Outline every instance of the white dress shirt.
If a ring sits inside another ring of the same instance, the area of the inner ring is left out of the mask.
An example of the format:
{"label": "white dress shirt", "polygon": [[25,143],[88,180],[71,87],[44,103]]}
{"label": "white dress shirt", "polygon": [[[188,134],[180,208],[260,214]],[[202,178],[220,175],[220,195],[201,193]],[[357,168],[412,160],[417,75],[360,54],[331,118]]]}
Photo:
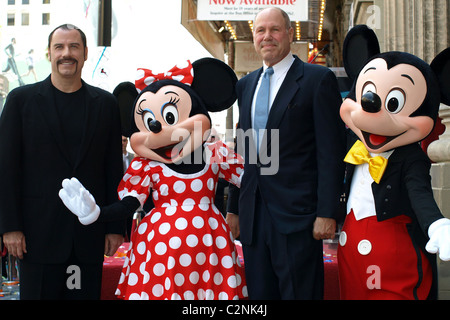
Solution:
{"label": "white dress shirt", "polygon": [[[372,188],[374,181],[369,172],[369,164],[365,163],[364,164],[356,166],[353,176],[350,191],[349,198],[347,204],[347,213],[349,213],[352,208],[353,210],[355,218],[358,221],[365,218],[376,215],[376,211]],[[387,152],[376,154],[371,153],[371,157],[380,156],[388,159],[393,152],[393,150]]]}
{"label": "white dress shirt", "polygon": [[[274,73],[271,77],[270,82],[270,89],[269,112],[274,100],[285,78],[288,71],[294,62],[294,58],[291,52],[285,58],[278,63],[273,66]],[[252,120],[252,127],[254,122],[255,109],[255,105],[256,99],[264,73],[268,67],[267,65],[263,64],[263,71],[257,85],[254,95],[253,99],[251,112]]]}

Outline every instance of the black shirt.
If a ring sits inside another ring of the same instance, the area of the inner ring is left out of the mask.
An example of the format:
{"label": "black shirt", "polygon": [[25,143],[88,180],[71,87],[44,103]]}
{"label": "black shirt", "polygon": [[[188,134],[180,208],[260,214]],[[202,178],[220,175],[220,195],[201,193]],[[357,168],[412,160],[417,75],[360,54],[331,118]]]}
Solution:
{"label": "black shirt", "polygon": [[66,93],[61,91],[54,87],[55,105],[57,106],[57,110],[61,123],[61,129],[66,142],[66,146],[71,158],[75,162],[77,161],[83,137],[83,133],[86,113],[85,88],[81,87],[78,91],[71,93]]}

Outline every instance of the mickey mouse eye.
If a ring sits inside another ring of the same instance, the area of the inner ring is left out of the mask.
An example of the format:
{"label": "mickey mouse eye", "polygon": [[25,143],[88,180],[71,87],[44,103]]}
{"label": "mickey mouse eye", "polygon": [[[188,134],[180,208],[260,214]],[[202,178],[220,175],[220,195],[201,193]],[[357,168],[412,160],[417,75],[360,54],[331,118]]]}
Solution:
{"label": "mickey mouse eye", "polygon": [[367,82],[364,86],[363,88],[362,95],[362,96],[368,92],[371,92],[376,94],[377,92],[375,85],[371,82]]}
{"label": "mickey mouse eye", "polygon": [[403,108],[405,104],[405,95],[403,91],[399,89],[394,89],[387,96],[385,105],[387,111],[393,114],[396,114],[400,112]]}
{"label": "mickey mouse eye", "polygon": [[163,107],[162,114],[163,118],[168,125],[174,125],[178,123],[179,115],[177,108],[173,105],[171,104],[167,104]]}

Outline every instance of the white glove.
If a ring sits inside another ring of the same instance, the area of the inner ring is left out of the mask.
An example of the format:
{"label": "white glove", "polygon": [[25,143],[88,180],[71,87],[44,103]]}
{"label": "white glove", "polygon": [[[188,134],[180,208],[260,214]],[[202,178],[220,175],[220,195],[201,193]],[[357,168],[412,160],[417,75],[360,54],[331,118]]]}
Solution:
{"label": "white glove", "polygon": [[441,218],[431,224],[428,230],[428,234],[430,239],[426,245],[425,249],[430,253],[434,254],[439,252],[439,258],[444,261],[450,261],[450,220],[445,218]]}
{"label": "white glove", "polygon": [[65,179],[62,183],[62,188],[59,192],[59,196],[67,208],[73,213],[78,216],[80,222],[84,225],[88,225],[96,221],[100,214],[100,209],[96,203],[95,199],[90,193],[75,177],[71,179]]}

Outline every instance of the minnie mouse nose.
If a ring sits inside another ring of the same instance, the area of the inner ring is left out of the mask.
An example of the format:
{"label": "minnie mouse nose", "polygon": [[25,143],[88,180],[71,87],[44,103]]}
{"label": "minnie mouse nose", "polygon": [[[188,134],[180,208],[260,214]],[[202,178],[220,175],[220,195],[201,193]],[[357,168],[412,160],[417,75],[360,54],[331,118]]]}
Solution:
{"label": "minnie mouse nose", "polygon": [[376,94],[370,91],[363,95],[361,99],[361,103],[363,110],[369,113],[376,113],[380,111],[381,109],[381,101],[380,97]]}
{"label": "minnie mouse nose", "polygon": [[155,133],[159,133],[162,129],[161,123],[157,120],[152,120],[149,124],[149,128],[151,132]]}

